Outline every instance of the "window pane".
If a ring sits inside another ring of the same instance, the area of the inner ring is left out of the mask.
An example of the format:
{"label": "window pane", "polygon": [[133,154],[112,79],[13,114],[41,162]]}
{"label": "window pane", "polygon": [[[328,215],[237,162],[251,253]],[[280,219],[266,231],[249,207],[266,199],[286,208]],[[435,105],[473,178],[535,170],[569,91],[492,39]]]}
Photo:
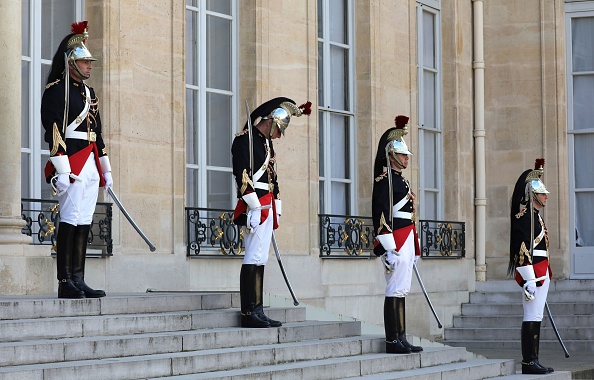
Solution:
{"label": "window pane", "polygon": [[231,136],[232,127],[231,114],[231,97],[226,95],[212,93],[208,93],[206,103],[206,133],[207,165],[227,167],[231,167],[231,153],[230,153],[232,137]]}
{"label": "window pane", "polygon": [[228,172],[208,171],[208,192],[207,207],[212,208],[227,209],[229,210],[233,208],[231,204],[232,195],[231,193],[233,176]]}
{"label": "window pane", "polygon": [[[30,148],[30,121],[29,117],[30,111],[30,63],[26,61],[22,61],[22,69],[21,73],[22,77],[21,82],[22,82],[21,107],[22,124],[21,139],[21,147],[26,148]],[[21,177],[24,178],[29,178],[27,177]]]}
{"label": "window pane", "polygon": [[198,97],[196,91],[188,90],[186,92],[186,163],[195,165],[199,164],[198,154],[199,150],[198,141],[198,103],[197,105]]}
{"label": "window pane", "polygon": [[587,134],[583,135],[574,135],[574,156],[575,178],[575,189],[594,188],[594,176],[592,175],[594,172],[594,134]]}
{"label": "window pane", "polygon": [[422,205],[424,214],[424,219],[433,220],[438,220],[437,211],[437,193],[429,191],[425,191],[424,204]]}
{"label": "window pane", "polygon": [[435,15],[429,12],[423,12],[423,66],[435,69],[435,41],[434,37],[435,29]]}
{"label": "window pane", "polygon": [[324,117],[324,113],[319,111],[319,119],[318,117],[319,124],[318,129],[319,127],[319,175],[323,178],[325,175],[325,153],[324,155],[325,149],[325,140]]}
{"label": "window pane", "polygon": [[577,130],[581,129],[594,128],[594,107],[592,106],[594,103],[594,75],[580,75],[573,77],[573,104],[574,122],[573,129]]}
{"label": "window pane", "polygon": [[186,168],[186,207],[199,207],[198,196],[199,187],[198,178],[198,170],[194,169]]}
{"label": "window pane", "polygon": [[198,45],[197,41],[198,19],[198,13],[193,11],[186,11],[186,83],[194,85],[199,85],[198,66]]}
{"label": "window pane", "polygon": [[323,180],[319,182],[319,197],[320,213],[325,213],[326,207],[324,200],[325,188],[325,180],[324,182]]}
{"label": "window pane", "polygon": [[323,38],[323,29],[324,23],[323,14],[324,16],[323,9],[323,5],[322,0],[318,0],[317,5],[318,25],[318,38]]}
{"label": "window pane", "polygon": [[436,154],[437,152],[437,138],[435,133],[427,132],[423,133],[424,140],[423,143],[424,144],[423,159],[424,164],[422,174],[424,178],[425,182],[425,188],[437,188]]}
{"label": "window pane", "polygon": [[211,11],[228,15],[231,15],[231,4],[230,0],[207,0],[206,3],[207,10]]}
{"label": "window pane", "polygon": [[594,215],[591,210],[594,210],[594,192],[586,192],[584,193],[576,193],[576,223],[577,233],[582,240],[577,242],[583,246],[594,246]]}
{"label": "window pane", "polygon": [[330,51],[330,69],[332,86],[331,91],[331,100],[330,107],[341,110],[349,110],[348,107],[348,50],[334,46],[331,46]]}
{"label": "window pane", "polygon": [[332,182],[331,189],[332,193],[331,206],[331,214],[350,215],[350,208],[347,201],[350,197],[349,191],[351,186],[348,184],[336,182]]}
{"label": "window pane", "polygon": [[594,34],[594,17],[572,18],[572,53],[573,71],[594,71],[594,40],[592,37]]}
{"label": "window pane", "polygon": [[21,197],[29,198],[32,197],[30,186],[30,154],[26,153],[21,153]]}
{"label": "window pane", "polygon": [[424,112],[423,125],[424,128],[430,128],[434,129],[437,128],[436,121],[436,73],[425,70],[423,74],[424,78],[423,87],[423,102],[424,100],[423,109]]}
{"label": "window pane", "polygon": [[332,114],[334,115],[330,115],[330,131],[331,139],[328,141],[330,149],[330,159],[332,163],[330,170],[332,178],[349,178],[349,154],[348,150],[349,132],[348,117]]}
{"label": "window pane", "polygon": [[329,18],[330,40],[334,42],[345,44],[347,43],[347,27],[346,23],[347,15],[347,0],[332,0],[328,2],[329,8],[329,13],[328,11]]}
{"label": "window pane", "polygon": [[31,56],[30,47],[30,37],[31,39],[30,30],[30,9],[28,0],[22,0],[22,26],[21,24],[22,32],[22,55],[29,57]]}
{"label": "window pane", "polygon": [[318,101],[319,106],[325,106],[324,91],[324,71],[323,46],[324,46],[322,42],[318,42]]}
{"label": "window pane", "polygon": [[[71,24],[76,20],[75,13],[75,0],[44,0],[42,4],[41,41],[41,58],[51,60],[56,50],[63,38],[69,34],[71,30]],[[90,26],[89,31],[91,38],[93,34],[93,26]]]}
{"label": "window pane", "polygon": [[52,191],[51,185],[47,184],[45,177],[44,170],[46,164],[49,159],[49,155],[41,155],[40,158],[40,163],[41,171],[40,175],[41,179],[40,184],[41,182],[41,199],[50,199],[53,197],[51,193]]}
{"label": "window pane", "polygon": [[225,90],[231,90],[231,21],[217,17],[207,16],[207,52],[206,83],[207,87]]}

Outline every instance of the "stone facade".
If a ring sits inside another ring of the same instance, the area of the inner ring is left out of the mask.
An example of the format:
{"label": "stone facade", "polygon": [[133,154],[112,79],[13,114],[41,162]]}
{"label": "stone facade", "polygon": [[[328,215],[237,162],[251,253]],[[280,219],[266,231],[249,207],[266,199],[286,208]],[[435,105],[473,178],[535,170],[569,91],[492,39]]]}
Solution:
{"label": "stone facade", "polygon": [[[158,250],[150,254],[144,242],[117,211],[114,220],[114,256],[104,260],[88,260],[87,282],[108,292],[144,292],[148,288],[163,290],[238,290],[241,260],[211,259],[189,260],[185,254],[185,26],[185,0],[131,2],[87,0],[86,5],[93,34],[87,45],[98,59],[90,83],[98,93],[116,192]],[[485,236],[486,278],[504,279],[508,258],[508,204],[516,178],[539,157],[547,159],[545,181],[552,194],[547,211],[553,270],[558,278],[569,277],[567,167],[563,1],[500,0],[484,2],[485,100],[487,219]],[[378,260],[323,260],[319,258],[318,192],[318,134],[317,111],[309,117],[293,120],[286,136],[277,143],[279,177],[283,191],[283,224],[277,235],[289,277],[301,302],[376,324],[382,324],[384,281]],[[466,258],[458,260],[421,260],[420,269],[441,320],[447,327],[475,285],[475,170],[474,119],[477,106],[473,78],[473,1],[441,1],[445,207],[445,220],[466,221]],[[373,158],[379,137],[398,113],[412,116],[407,141],[413,152],[418,151],[417,119],[416,2],[409,0],[358,1],[354,2],[356,52],[357,194],[359,215],[370,215]],[[255,105],[280,94],[296,99],[310,99],[316,108],[317,86],[317,0],[240,0],[239,5],[239,39],[240,99]],[[20,134],[19,96],[15,104],[0,101],[2,128],[2,177],[10,190],[3,186],[0,221],[0,293],[25,294],[55,292],[55,264],[46,251],[28,245],[8,226],[19,225],[19,188],[6,178],[19,178],[18,150],[3,136]],[[415,279],[409,301],[409,332],[426,337],[441,336]],[[1,2],[2,40],[12,40],[4,31],[18,31],[19,6]],[[265,291],[277,296],[289,296],[273,256],[266,277]],[[0,85],[15,95],[20,87],[19,75],[4,64],[0,70]],[[3,56],[11,57],[15,67],[20,67],[20,44],[1,44]],[[418,160],[412,156],[412,168],[404,174],[418,187]]]}

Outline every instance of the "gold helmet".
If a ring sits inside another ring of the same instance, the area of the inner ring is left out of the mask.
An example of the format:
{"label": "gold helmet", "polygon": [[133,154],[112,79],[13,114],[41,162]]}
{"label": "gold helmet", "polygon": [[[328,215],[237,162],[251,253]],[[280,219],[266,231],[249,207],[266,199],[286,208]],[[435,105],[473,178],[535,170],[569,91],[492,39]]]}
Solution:
{"label": "gold helmet", "polygon": [[398,115],[395,119],[396,128],[392,129],[389,133],[387,137],[386,152],[387,155],[392,157],[401,167],[406,167],[400,160],[397,155],[400,154],[408,155],[412,155],[408,148],[406,143],[403,138],[408,132],[407,124],[409,119],[407,116],[402,115]]}
{"label": "gold helmet", "polygon": [[534,194],[549,194],[549,192],[546,188],[544,184],[541,180],[542,175],[544,174],[544,158],[540,158],[535,160],[535,169],[529,172],[526,178],[526,183],[529,184],[530,190]]}
{"label": "gold helmet", "polygon": [[89,37],[88,32],[88,21],[83,21],[74,23],[70,26],[72,27],[71,31],[73,34],[69,39],[67,44],[68,52],[68,62],[73,63],[77,60],[85,60],[96,61],[88,49],[85,44],[87,38]]}
{"label": "gold helmet", "polygon": [[[262,104],[251,113],[250,118],[253,126],[259,117],[263,120],[270,119],[272,120],[271,136],[274,130],[274,126],[278,128],[280,132],[284,135],[285,131],[289,124],[291,116],[311,115],[311,102],[307,102],[299,106],[291,99],[284,97],[277,97]],[[245,128],[247,128],[247,122]]]}

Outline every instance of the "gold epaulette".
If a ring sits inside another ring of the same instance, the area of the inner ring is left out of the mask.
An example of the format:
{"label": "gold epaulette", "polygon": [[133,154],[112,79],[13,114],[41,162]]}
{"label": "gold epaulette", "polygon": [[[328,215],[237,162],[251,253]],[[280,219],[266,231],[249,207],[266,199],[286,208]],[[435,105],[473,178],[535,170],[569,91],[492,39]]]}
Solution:
{"label": "gold epaulette", "polygon": [[249,132],[247,131],[249,130],[245,129],[235,134],[236,137],[239,136],[243,135]]}
{"label": "gold epaulette", "polygon": [[382,174],[375,178],[375,182],[379,182],[380,181],[384,178],[386,178],[387,174],[387,170],[386,172],[383,172]]}
{"label": "gold epaulette", "polygon": [[45,89],[47,89],[56,84],[61,81],[59,80],[61,79],[58,79],[53,82],[49,83],[45,86]]}
{"label": "gold epaulette", "polygon": [[516,219],[519,219],[521,217],[526,213],[527,209],[528,208],[523,208],[520,212],[515,215]]}

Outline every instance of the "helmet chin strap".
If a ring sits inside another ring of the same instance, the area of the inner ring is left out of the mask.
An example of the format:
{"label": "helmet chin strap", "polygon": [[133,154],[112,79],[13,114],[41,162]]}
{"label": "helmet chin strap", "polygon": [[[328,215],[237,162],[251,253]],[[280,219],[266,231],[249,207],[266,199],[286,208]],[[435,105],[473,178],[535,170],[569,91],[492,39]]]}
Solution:
{"label": "helmet chin strap", "polygon": [[90,78],[90,76],[83,73],[80,69],[76,63],[76,61],[74,61],[73,60],[72,65],[80,76],[81,76],[83,80],[86,80]]}
{"label": "helmet chin strap", "polygon": [[541,201],[538,196],[538,194],[534,193],[533,192],[533,197],[532,197],[541,207],[541,208],[546,206],[541,202]]}

